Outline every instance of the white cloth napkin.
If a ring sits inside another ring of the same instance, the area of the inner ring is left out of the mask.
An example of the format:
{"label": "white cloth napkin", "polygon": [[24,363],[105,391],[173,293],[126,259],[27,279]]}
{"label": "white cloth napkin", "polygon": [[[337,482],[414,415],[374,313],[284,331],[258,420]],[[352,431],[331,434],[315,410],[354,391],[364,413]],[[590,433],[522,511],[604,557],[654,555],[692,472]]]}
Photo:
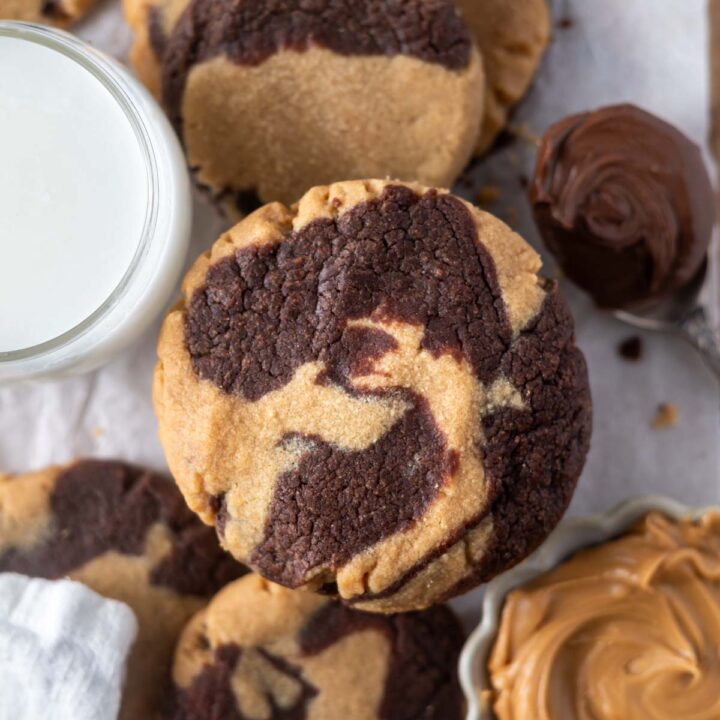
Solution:
{"label": "white cloth napkin", "polygon": [[0,575],[0,720],[115,720],[118,713],[127,655],[137,633],[137,622],[133,613],[124,603],[104,598],[80,583],[68,580],[50,581],[6,573]]}

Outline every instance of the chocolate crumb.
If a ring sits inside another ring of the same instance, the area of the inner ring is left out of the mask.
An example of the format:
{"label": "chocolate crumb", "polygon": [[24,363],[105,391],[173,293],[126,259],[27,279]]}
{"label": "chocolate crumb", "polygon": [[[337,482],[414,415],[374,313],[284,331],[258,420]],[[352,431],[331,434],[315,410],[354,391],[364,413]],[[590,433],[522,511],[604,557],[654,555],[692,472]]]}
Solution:
{"label": "chocolate crumb", "polygon": [[651,423],[652,429],[657,430],[667,429],[676,426],[678,423],[678,407],[671,403],[659,403],[656,412],[655,416]]}
{"label": "chocolate crumb", "polygon": [[557,23],[557,27],[562,30],[566,30],[571,28],[575,25],[575,21],[569,17],[562,17]]}
{"label": "chocolate crumb", "polygon": [[490,155],[504,150],[513,145],[517,140],[517,135],[514,133],[506,126],[499,132],[492,145],[485,157],[486,158]]}
{"label": "chocolate crumb", "polygon": [[244,190],[236,193],[235,198],[235,206],[242,215],[248,215],[261,207],[262,203],[256,190]]}
{"label": "chocolate crumb", "polygon": [[626,338],[619,343],[617,350],[620,357],[627,361],[634,362],[638,361],[642,358],[644,350],[642,340],[637,334]]}

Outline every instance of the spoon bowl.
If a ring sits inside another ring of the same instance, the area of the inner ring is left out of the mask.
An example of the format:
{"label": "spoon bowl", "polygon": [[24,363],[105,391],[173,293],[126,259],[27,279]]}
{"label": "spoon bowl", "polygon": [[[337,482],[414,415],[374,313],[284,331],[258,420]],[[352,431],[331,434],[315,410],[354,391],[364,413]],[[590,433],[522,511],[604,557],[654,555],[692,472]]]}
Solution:
{"label": "spoon bowl", "polygon": [[618,310],[614,312],[615,317],[628,324],[641,329],[655,331],[669,332],[676,331],[685,319],[700,305],[699,297],[705,282],[707,271],[707,263],[706,261],[690,282],[671,295],[654,303],[646,309]]}
{"label": "spoon bowl", "polygon": [[710,323],[706,311],[699,298],[707,276],[707,260],[691,282],[676,292],[645,309],[623,310],[614,311],[615,317],[633,327],[651,331],[673,333],[679,335],[693,346],[700,354],[717,379],[720,380],[720,339]]}

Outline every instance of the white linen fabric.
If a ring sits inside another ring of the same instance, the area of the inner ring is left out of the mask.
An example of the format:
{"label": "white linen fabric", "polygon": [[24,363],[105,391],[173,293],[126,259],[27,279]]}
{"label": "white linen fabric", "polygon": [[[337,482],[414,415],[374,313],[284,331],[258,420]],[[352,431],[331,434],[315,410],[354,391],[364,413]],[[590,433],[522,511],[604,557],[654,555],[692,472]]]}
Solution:
{"label": "white linen fabric", "polygon": [[33,579],[12,573],[2,573],[0,580],[0,720],[116,720],[119,708],[127,655],[137,633],[137,622],[131,609],[123,603],[102,597],[82,584],[73,581]]}

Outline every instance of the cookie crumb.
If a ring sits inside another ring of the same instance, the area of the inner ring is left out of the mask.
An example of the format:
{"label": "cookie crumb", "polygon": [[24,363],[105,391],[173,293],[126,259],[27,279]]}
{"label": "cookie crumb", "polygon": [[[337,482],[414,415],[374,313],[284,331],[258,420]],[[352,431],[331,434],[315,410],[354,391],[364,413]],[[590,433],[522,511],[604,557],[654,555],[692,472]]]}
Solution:
{"label": "cookie crumb", "polygon": [[538,133],[533,130],[527,122],[525,122],[509,127],[509,131],[517,138],[524,141],[529,144],[535,146],[539,146],[542,138]]}
{"label": "cookie crumb", "polygon": [[500,189],[494,185],[485,185],[479,189],[476,195],[476,200],[481,207],[485,207],[497,201],[500,196]]}
{"label": "cookie crumb", "polygon": [[94,438],[99,439],[105,436],[106,432],[106,431],[103,427],[99,426],[94,426],[91,430],[91,432],[94,437]]}
{"label": "cookie crumb", "polygon": [[657,407],[656,414],[651,423],[652,429],[657,430],[667,429],[676,426],[678,422],[678,411],[677,406],[671,403],[659,403]]}
{"label": "cookie crumb", "polygon": [[573,27],[575,23],[572,18],[566,16],[558,20],[557,25],[559,29],[565,30],[569,29]]}
{"label": "cookie crumb", "polygon": [[620,342],[617,349],[619,356],[625,360],[632,362],[638,361],[642,358],[644,350],[642,340],[637,334],[626,338]]}

